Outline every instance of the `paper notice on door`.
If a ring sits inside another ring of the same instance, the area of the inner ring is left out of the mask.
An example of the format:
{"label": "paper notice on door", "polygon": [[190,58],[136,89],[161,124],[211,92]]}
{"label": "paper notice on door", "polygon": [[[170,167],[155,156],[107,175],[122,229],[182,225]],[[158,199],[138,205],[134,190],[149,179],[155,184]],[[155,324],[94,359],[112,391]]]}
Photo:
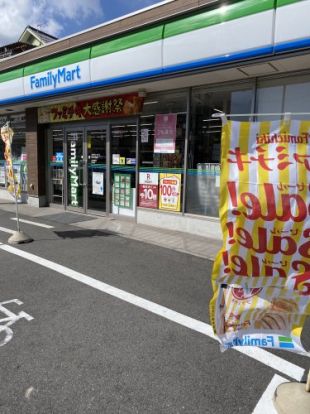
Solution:
{"label": "paper notice on door", "polygon": [[97,172],[93,171],[92,174],[92,194],[95,195],[99,195],[103,196],[104,194],[104,173],[102,172]]}

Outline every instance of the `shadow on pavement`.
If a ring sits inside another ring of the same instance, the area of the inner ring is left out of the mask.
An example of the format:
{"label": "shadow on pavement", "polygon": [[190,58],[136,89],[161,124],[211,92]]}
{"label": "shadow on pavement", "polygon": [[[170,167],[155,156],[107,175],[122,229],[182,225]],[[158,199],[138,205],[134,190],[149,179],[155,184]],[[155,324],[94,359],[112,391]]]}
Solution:
{"label": "shadow on pavement", "polygon": [[57,236],[62,238],[64,239],[68,238],[72,239],[81,238],[100,237],[104,237],[115,236],[118,234],[113,232],[100,230],[84,229],[82,230],[78,229],[80,230],[59,231],[54,231],[54,232]]}

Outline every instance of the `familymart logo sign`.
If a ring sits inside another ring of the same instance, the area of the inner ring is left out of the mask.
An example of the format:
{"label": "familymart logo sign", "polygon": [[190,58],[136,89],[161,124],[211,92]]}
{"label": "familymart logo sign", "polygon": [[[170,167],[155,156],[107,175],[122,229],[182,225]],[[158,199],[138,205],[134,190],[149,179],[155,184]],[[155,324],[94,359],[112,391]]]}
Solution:
{"label": "familymart logo sign", "polygon": [[40,76],[34,75],[30,77],[30,81],[31,89],[40,89],[46,87],[52,86],[54,89],[67,83],[71,83],[72,81],[81,79],[81,69],[79,65],[76,65],[76,67],[72,69],[68,69],[65,67],[59,68],[55,71],[49,71],[44,74]]}
{"label": "familymart logo sign", "polygon": [[77,85],[88,84],[90,80],[89,60],[72,64],[29,75],[24,78],[24,86],[26,94],[34,94],[39,92],[52,91],[57,91],[58,89],[69,88]]}
{"label": "familymart logo sign", "polygon": [[278,335],[265,335],[267,336],[262,335],[258,336],[253,334],[254,335],[245,335],[240,338],[235,338],[231,341],[225,342],[224,344],[225,348],[230,348],[236,346],[255,346],[260,347],[277,348],[290,350],[295,349],[295,346],[292,338],[290,337]]}

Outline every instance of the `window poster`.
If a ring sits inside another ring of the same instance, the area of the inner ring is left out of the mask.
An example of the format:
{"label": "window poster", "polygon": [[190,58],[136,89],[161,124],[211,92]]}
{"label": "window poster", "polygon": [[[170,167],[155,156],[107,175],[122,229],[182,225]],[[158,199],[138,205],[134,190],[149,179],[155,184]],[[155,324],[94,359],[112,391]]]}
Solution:
{"label": "window poster", "polygon": [[146,128],[142,128],[141,131],[141,143],[148,143],[149,141],[149,130]]}
{"label": "window poster", "polygon": [[160,173],[160,184],[159,209],[179,212],[181,207],[181,174],[170,174]]}
{"label": "window poster", "polygon": [[104,173],[102,172],[93,171],[92,174],[92,194],[95,195],[99,195],[103,196],[104,194]]}
{"label": "window poster", "polygon": [[176,138],[176,132],[177,114],[157,114],[155,120],[154,148],[154,153],[171,154],[175,154]]}
{"label": "window poster", "polygon": [[133,207],[133,194],[131,186],[131,175],[129,174],[114,173],[114,177],[113,198],[113,204],[118,207],[132,209]]}
{"label": "window poster", "polygon": [[120,154],[112,154],[112,164],[116,165],[120,164]]}
{"label": "window poster", "polygon": [[153,208],[157,209],[158,205],[158,173],[139,173],[139,206],[147,208]]}

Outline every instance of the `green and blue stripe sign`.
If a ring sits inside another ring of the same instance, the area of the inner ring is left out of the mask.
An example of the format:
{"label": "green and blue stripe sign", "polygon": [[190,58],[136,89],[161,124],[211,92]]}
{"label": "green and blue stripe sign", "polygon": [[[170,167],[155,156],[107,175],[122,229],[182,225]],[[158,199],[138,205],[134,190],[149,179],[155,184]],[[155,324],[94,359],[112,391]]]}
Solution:
{"label": "green and blue stripe sign", "polygon": [[[0,73],[0,104],[12,103],[102,86],[107,86],[135,80],[142,80],[163,75],[234,62],[310,47],[310,37],[308,19],[310,12],[310,0],[295,1],[291,0],[242,0],[218,7],[210,6],[203,11],[197,11],[186,16],[138,30],[82,48],[72,52],[65,52],[57,56],[28,64],[23,67]],[[291,15],[298,24],[292,24]]]}

